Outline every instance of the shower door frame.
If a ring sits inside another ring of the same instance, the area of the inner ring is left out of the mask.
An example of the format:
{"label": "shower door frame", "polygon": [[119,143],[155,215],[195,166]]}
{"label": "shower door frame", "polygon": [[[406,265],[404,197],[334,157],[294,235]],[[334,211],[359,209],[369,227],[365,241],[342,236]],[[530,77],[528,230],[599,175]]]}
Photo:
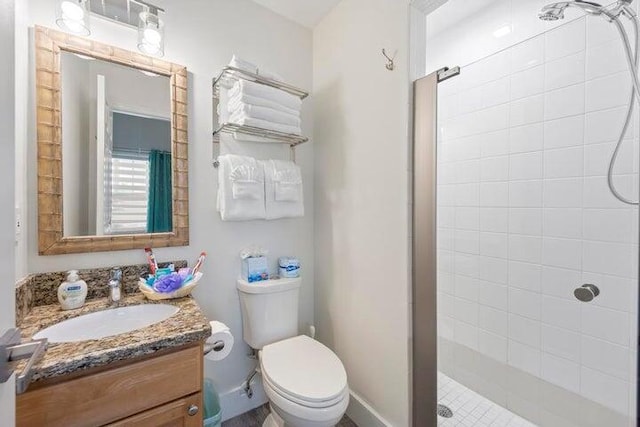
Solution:
{"label": "shower door frame", "polygon": [[412,425],[416,427],[437,426],[437,314],[436,309],[437,287],[436,196],[437,174],[437,84],[460,73],[459,67],[441,69],[415,81],[413,86],[412,209],[412,396]]}

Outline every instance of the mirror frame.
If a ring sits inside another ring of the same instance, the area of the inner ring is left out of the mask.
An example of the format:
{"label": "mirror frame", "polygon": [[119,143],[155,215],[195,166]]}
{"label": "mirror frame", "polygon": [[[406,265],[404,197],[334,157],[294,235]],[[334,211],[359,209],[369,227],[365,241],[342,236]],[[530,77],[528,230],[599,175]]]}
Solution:
{"label": "mirror frame", "polygon": [[[40,255],[47,255],[137,249],[149,247],[187,246],[189,242],[188,193],[188,136],[187,93],[188,81],[186,67],[84,38],[43,27],[35,26],[35,66],[37,158],[38,212],[38,246]],[[61,70],[61,51],[76,53],[170,77],[171,97],[172,182],[173,232],[95,236],[64,236],[63,229],[62,141]]]}

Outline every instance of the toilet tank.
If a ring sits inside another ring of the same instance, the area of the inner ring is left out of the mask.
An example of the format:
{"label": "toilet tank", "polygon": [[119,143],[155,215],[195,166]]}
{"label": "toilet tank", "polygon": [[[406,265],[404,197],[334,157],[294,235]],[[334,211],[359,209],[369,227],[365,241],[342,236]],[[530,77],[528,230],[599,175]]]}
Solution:
{"label": "toilet tank", "polygon": [[298,335],[298,301],[301,278],[287,278],[249,283],[245,280],[239,279],[237,283],[242,314],[243,332],[244,341],[253,348],[259,350],[264,346],[278,341]]}

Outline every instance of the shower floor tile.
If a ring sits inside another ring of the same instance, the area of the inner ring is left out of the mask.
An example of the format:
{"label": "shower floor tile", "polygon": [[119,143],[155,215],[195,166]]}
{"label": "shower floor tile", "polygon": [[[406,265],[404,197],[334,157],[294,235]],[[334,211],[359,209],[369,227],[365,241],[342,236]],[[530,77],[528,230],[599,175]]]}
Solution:
{"label": "shower floor tile", "polygon": [[449,418],[438,416],[438,426],[447,427],[451,426],[502,427],[536,427],[534,424],[522,418],[471,390],[438,371],[438,403],[445,405],[453,411],[453,417]]}

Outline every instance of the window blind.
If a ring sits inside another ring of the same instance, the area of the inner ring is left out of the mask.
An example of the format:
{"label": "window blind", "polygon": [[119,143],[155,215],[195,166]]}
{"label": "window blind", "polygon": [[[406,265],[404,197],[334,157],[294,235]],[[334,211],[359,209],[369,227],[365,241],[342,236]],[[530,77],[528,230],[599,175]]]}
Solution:
{"label": "window blind", "polygon": [[107,222],[105,229],[111,234],[146,233],[147,225],[147,213],[149,178],[149,163],[146,155],[132,155],[114,152],[109,169],[110,179],[109,191],[105,195],[105,218]]}

